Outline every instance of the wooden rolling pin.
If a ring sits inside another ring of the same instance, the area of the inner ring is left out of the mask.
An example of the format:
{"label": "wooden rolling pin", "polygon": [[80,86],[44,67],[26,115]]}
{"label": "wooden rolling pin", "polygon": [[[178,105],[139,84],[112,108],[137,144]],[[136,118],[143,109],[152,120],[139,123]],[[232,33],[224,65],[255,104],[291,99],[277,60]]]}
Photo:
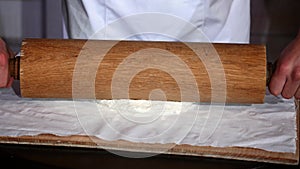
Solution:
{"label": "wooden rolling pin", "polygon": [[[267,73],[266,50],[264,45],[234,44],[217,44],[195,43],[167,42],[127,41],[81,40],[43,39],[24,39],[22,45],[20,59],[10,60],[10,72],[13,77],[20,80],[20,88],[22,97],[37,98],[70,98],[95,99],[142,99],[180,101],[205,102],[248,103],[263,103],[266,87]],[[215,57],[217,52],[219,61],[208,58]],[[196,91],[187,91],[196,85]],[[150,67],[154,63],[160,63],[157,67]],[[152,95],[155,89],[159,95]],[[187,67],[182,67],[179,63],[184,63]],[[114,82],[116,75],[120,81]],[[202,52],[200,59],[198,51]],[[223,71],[224,78],[216,79],[222,76]],[[197,84],[188,84],[195,81]],[[188,75],[193,75],[194,80]],[[163,95],[158,91],[164,91]],[[183,73],[190,71],[190,74]],[[141,69],[142,64],[145,68]]]}

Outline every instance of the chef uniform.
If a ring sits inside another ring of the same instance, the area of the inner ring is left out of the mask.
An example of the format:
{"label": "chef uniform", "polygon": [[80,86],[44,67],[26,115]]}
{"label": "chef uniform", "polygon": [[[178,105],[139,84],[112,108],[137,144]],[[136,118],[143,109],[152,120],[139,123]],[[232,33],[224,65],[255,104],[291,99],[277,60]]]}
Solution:
{"label": "chef uniform", "polygon": [[[250,0],[159,0],[64,0],[64,8],[65,37],[76,39],[112,39],[119,40],[124,39],[135,40],[172,41],[176,40],[193,41],[207,41],[217,43],[249,43],[250,27]],[[197,36],[201,32],[202,36]]]}

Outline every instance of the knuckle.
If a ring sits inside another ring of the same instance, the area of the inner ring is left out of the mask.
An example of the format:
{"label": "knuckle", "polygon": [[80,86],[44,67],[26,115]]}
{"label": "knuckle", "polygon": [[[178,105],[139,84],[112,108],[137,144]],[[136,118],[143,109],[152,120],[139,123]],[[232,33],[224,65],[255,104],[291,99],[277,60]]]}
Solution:
{"label": "knuckle", "polygon": [[288,74],[289,73],[291,68],[289,64],[285,63],[282,63],[278,65],[276,71],[277,73],[282,74]]}
{"label": "knuckle", "polygon": [[292,80],[295,81],[300,81],[300,66],[296,67],[295,67],[291,75]]}

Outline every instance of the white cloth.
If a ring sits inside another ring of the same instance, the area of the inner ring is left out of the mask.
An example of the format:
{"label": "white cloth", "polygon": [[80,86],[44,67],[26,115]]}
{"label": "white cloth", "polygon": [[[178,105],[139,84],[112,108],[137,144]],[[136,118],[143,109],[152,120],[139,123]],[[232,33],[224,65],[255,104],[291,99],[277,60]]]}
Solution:
{"label": "white cloth", "polygon": [[267,92],[264,104],[238,105],[225,105],[221,120],[215,119],[216,112],[211,109],[211,105],[208,105],[190,102],[170,102],[135,100],[102,100],[80,101],[75,102],[66,100],[30,99],[20,98],[10,89],[0,89],[0,136],[14,136],[35,135],[48,133],[60,136],[79,135],[85,135],[94,136],[106,140],[125,140],[133,142],[158,143],[167,143],[186,144],[200,146],[227,147],[245,147],[256,148],[268,151],[296,153],[297,126],[295,106],[293,99],[288,100],[280,97],[275,97]]}
{"label": "white cloth", "polygon": [[[178,0],[174,1],[168,0],[128,0],[124,1],[108,0],[65,0],[65,16],[68,33],[68,38],[83,39],[91,38],[94,39],[111,39],[118,40],[122,39],[141,40],[169,40],[200,41],[220,42],[225,43],[229,42],[236,43],[248,43],[250,31],[250,0],[228,0],[224,1],[218,0]],[[202,31],[205,37],[199,35],[199,30]]]}

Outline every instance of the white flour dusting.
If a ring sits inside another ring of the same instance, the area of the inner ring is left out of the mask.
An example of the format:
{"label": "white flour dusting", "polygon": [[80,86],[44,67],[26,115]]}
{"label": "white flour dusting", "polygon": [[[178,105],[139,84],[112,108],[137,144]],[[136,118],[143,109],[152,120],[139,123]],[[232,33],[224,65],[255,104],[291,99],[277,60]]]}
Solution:
{"label": "white flour dusting", "polygon": [[107,140],[115,140],[122,139],[134,142],[190,144],[191,145],[224,147],[233,146],[248,147],[257,148],[269,151],[280,152],[289,152],[294,153],[296,150],[296,115],[294,101],[275,97],[267,93],[264,104],[242,105],[226,105],[223,113],[220,118],[216,118],[213,110],[219,106],[217,104],[212,110],[209,105],[195,103],[179,102],[148,101],[142,100],[108,100],[86,101],[54,100],[41,100],[20,98],[14,94],[13,89],[0,89],[0,136],[15,136],[45,134],[47,133],[61,136],[76,135],[92,135]]}

